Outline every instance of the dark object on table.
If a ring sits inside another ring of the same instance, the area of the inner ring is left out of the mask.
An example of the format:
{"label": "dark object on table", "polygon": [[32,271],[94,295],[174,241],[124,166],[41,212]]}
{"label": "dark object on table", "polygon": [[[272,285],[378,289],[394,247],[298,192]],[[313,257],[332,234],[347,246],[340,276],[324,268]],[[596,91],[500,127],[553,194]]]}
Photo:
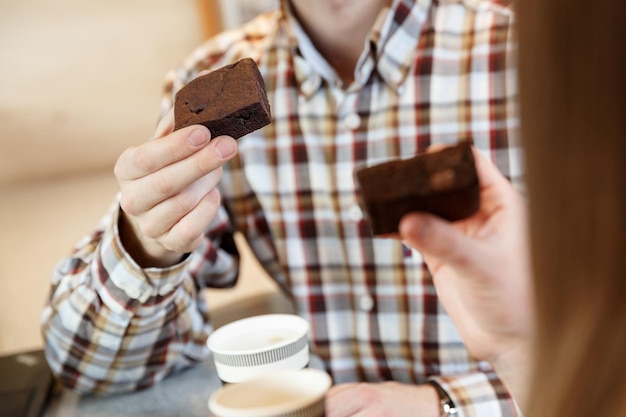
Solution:
{"label": "dark object on table", "polygon": [[396,160],[357,170],[356,177],[360,187],[361,205],[368,216],[374,235],[397,233],[400,219],[409,212],[419,211],[432,213],[451,221],[463,219],[475,213],[479,207],[479,184],[470,143],[464,142],[436,152],[421,154],[406,160]]}
{"label": "dark object on table", "polygon": [[42,415],[53,386],[54,379],[43,354],[42,350],[37,350],[0,357],[0,417],[38,417]]}
{"label": "dark object on table", "polygon": [[210,130],[212,137],[227,135],[237,139],[253,131],[263,127],[271,122],[270,106],[267,97],[263,79],[254,61],[249,58],[244,58],[236,63],[218,69],[191,81],[177,93],[174,106],[175,118],[175,130],[194,124],[202,124]]}

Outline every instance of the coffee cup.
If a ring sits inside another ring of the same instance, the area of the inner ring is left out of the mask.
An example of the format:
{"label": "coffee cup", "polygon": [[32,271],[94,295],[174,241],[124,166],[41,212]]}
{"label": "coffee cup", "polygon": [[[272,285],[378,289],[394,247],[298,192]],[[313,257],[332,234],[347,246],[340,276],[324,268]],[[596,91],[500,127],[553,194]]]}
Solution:
{"label": "coffee cup", "polygon": [[207,341],[207,345],[212,354],[218,377],[225,383],[237,383],[272,372],[287,370],[296,370],[306,367],[309,361],[309,346],[308,341],[309,323],[304,319],[294,314],[266,314],[241,319],[225,325],[212,332]]}
{"label": "coffee cup", "polygon": [[271,372],[262,376],[252,378],[237,384],[229,384],[222,387],[212,394],[208,403],[211,413],[217,417],[323,417],[325,413],[325,395],[331,385],[331,379],[329,375],[321,370],[307,368],[305,369]]}

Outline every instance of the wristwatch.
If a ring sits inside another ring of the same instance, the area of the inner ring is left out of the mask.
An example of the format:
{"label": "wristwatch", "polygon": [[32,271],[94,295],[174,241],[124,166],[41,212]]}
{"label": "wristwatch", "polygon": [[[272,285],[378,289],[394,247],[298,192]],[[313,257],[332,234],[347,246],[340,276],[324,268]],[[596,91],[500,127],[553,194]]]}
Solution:
{"label": "wristwatch", "polygon": [[433,386],[436,390],[440,399],[441,411],[440,417],[453,416],[458,414],[458,411],[455,406],[454,403],[443,389],[437,382],[433,380],[429,380],[428,383]]}

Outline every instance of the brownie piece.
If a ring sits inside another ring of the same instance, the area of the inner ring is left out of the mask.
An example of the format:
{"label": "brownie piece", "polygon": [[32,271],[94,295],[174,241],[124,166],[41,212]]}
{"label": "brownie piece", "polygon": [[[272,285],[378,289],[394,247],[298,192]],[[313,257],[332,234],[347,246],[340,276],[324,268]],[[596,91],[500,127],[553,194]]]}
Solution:
{"label": "brownie piece", "polygon": [[360,190],[360,203],[370,221],[373,234],[378,235],[397,233],[400,219],[409,212],[420,211],[432,213],[451,221],[463,219],[475,213],[479,207],[479,184],[471,145],[466,141],[436,152],[421,154],[406,160],[396,160],[357,170],[355,174]]}
{"label": "brownie piece", "polygon": [[271,122],[270,107],[266,93],[264,82],[255,62],[249,58],[244,58],[236,63],[223,67],[201,76],[191,81],[176,94],[174,110],[175,114],[175,130],[194,124],[202,124],[210,130],[212,137],[216,137],[220,135],[229,135],[236,139],[265,126]]}

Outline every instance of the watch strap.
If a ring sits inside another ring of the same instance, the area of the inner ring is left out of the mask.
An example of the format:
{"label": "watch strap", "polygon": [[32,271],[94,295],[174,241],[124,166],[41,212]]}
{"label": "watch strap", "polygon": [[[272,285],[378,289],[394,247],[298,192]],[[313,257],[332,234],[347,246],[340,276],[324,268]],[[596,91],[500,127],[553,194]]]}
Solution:
{"label": "watch strap", "polygon": [[439,397],[440,401],[441,412],[440,416],[443,417],[450,416],[454,416],[458,414],[458,411],[454,403],[448,395],[446,391],[440,386],[440,384],[433,380],[429,380],[428,383],[435,388]]}

